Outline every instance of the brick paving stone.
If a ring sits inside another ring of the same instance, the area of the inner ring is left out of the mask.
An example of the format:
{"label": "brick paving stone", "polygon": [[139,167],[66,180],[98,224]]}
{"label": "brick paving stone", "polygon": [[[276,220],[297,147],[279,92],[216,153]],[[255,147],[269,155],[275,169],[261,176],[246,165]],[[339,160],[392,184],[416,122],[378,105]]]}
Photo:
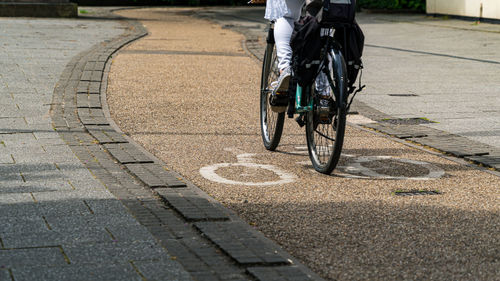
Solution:
{"label": "brick paving stone", "polygon": [[215,244],[240,264],[260,264],[264,265],[285,264],[289,263],[288,259],[278,253],[278,249],[269,244],[266,245],[262,240],[253,233],[250,232],[248,228],[243,227],[240,222],[200,222],[195,223],[195,227],[210,239]]}
{"label": "brick paving stone", "polygon": [[225,220],[229,219],[228,215],[220,208],[211,203],[206,199],[197,194],[193,191],[189,189],[183,188],[169,189],[171,188],[158,188],[154,190],[188,221],[213,220]]}
{"label": "brick paving stone", "polygon": [[166,187],[174,188],[181,187],[186,187],[186,184],[177,178],[175,174],[171,172],[166,170],[160,165],[153,163],[149,164],[127,164],[126,167],[144,183],[151,188]]}
{"label": "brick paving stone", "polygon": [[128,141],[121,134],[117,132],[110,126],[94,126],[88,125],[90,126],[86,126],[86,128],[93,137],[97,139],[97,140],[100,144],[121,143],[127,143]]}
{"label": "brick paving stone", "polygon": [[153,161],[148,157],[141,152],[136,149],[132,144],[124,143],[122,144],[105,144],[104,146],[108,151],[114,157],[122,164],[141,163],[152,163]]}

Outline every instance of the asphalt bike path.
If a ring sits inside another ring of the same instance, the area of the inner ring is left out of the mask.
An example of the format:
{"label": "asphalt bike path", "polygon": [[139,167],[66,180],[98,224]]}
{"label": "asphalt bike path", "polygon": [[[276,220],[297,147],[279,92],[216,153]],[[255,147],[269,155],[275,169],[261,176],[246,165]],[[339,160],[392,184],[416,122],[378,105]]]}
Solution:
{"label": "asphalt bike path", "polygon": [[[236,213],[254,228],[279,244],[287,251],[324,278],[334,280],[386,280],[413,279],[494,280],[499,274],[499,193],[500,179],[495,174],[411,146],[359,127],[355,123],[371,123],[370,119],[360,115],[350,116],[343,153],[338,167],[330,177],[313,171],[308,158],[304,132],[292,119],[286,121],[283,138],[277,152],[268,152],[263,148],[259,125],[259,91],[261,62],[248,51],[249,43],[264,48],[262,40],[251,40],[226,26],[194,16],[207,10],[173,8],[118,11],[119,15],[138,20],[147,28],[149,35],[123,48],[112,59],[106,95],[112,118],[127,135],[165,163],[170,168]],[[251,20],[246,26],[252,35],[263,31]]]}

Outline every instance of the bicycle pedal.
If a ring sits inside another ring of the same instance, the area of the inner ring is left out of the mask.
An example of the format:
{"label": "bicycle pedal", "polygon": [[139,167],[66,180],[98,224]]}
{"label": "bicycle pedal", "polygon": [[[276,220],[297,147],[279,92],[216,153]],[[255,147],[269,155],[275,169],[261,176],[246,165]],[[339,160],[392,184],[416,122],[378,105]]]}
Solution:
{"label": "bicycle pedal", "polygon": [[270,99],[269,102],[272,111],[278,113],[282,113],[286,111],[288,104],[288,99],[289,101],[288,95],[284,94],[273,94],[268,98]]}
{"label": "bicycle pedal", "polygon": [[298,124],[301,128],[302,127],[305,126],[305,122],[303,118],[303,116],[298,116],[300,117],[295,118],[295,120]]}

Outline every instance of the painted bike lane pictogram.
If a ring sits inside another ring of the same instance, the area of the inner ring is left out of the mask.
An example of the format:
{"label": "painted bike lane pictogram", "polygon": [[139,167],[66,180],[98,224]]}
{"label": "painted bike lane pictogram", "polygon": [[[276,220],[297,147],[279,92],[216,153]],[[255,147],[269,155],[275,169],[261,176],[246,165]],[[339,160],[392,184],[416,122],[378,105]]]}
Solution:
{"label": "painted bike lane pictogram", "polygon": [[[345,165],[339,165],[332,175],[352,179],[371,179],[394,180],[428,180],[439,179],[445,175],[445,171],[439,167],[428,162],[392,156],[361,156],[357,155],[343,154],[345,161]],[[207,166],[201,168],[200,173],[203,177],[211,181],[224,184],[254,186],[266,186],[292,183],[298,179],[296,175],[274,165],[256,163],[254,159],[258,154],[254,153],[247,153],[237,149],[233,148],[224,150],[236,153],[237,162],[231,163],[220,163]],[[249,181],[244,179],[246,174],[240,172],[240,180],[229,179],[220,175],[217,171],[224,168],[241,168],[249,170],[256,174],[258,170],[270,172],[276,175],[279,179],[270,181]],[[397,175],[397,171],[391,171],[383,167],[389,163],[399,166],[407,170],[417,167],[420,172],[410,176],[405,176]],[[307,156],[307,147],[303,146],[297,146],[294,151],[291,151],[292,154]],[[295,162],[297,165],[306,166],[311,165],[309,160]]]}

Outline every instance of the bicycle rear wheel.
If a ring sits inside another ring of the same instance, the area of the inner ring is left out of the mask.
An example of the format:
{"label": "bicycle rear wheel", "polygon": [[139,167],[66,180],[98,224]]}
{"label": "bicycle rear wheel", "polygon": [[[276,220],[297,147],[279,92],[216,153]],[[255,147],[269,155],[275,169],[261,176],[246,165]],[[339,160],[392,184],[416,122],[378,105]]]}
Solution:
{"label": "bicycle rear wheel", "polygon": [[282,134],[285,114],[284,112],[278,113],[273,111],[269,102],[272,92],[269,88],[270,84],[278,78],[279,72],[275,44],[268,42],[265,52],[263,62],[261,82],[260,109],[261,133],[264,145],[267,149],[272,151],[275,150],[279,143]]}
{"label": "bicycle rear wheel", "polygon": [[325,65],[327,72],[331,79],[329,79],[329,88],[332,99],[327,118],[323,114],[321,117],[318,110],[319,98],[316,94],[314,82],[309,97],[314,99],[313,110],[306,114],[306,135],[309,155],[314,168],[318,172],[326,174],[330,174],[336,166],[340,157],[343,144],[346,122],[346,104],[347,94],[346,67],[345,62],[339,50],[334,49],[329,54],[329,64]]}

